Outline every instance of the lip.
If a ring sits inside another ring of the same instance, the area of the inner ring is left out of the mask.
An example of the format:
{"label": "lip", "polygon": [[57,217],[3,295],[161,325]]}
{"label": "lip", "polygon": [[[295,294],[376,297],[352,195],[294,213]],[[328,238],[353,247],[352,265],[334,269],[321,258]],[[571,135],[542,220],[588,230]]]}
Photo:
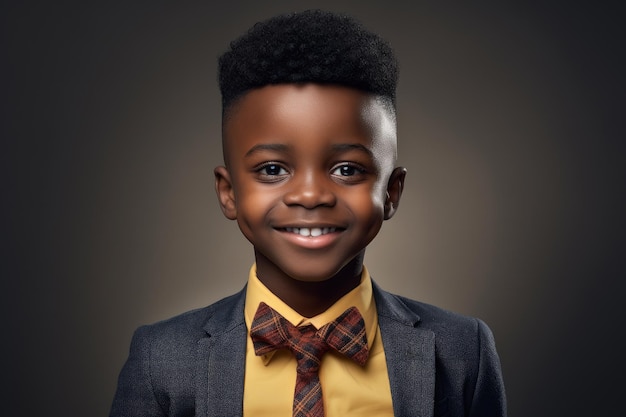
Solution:
{"label": "lip", "polygon": [[338,230],[336,227],[318,227],[316,226],[312,227],[304,226],[299,227],[287,227],[283,229],[285,231],[289,233],[299,234],[305,237],[316,237],[321,235],[325,235],[329,233],[332,233]]}
{"label": "lip", "polygon": [[[279,232],[284,239],[295,245],[308,249],[321,249],[331,245],[336,241],[345,229],[341,227],[334,226],[310,225],[302,226],[288,226],[275,228],[275,230]],[[301,234],[301,229],[306,229],[303,234]]]}

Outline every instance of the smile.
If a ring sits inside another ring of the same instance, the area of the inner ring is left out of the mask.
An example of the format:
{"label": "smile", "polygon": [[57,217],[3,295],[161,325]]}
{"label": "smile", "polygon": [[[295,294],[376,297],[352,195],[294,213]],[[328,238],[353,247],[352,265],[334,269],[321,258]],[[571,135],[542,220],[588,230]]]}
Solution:
{"label": "smile", "polygon": [[311,228],[305,227],[286,227],[284,230],[287,232],[295,234],[306,237],[315,237],[335,232],[338,229],[335,227],[325,227],[321,228],[315,227]]}

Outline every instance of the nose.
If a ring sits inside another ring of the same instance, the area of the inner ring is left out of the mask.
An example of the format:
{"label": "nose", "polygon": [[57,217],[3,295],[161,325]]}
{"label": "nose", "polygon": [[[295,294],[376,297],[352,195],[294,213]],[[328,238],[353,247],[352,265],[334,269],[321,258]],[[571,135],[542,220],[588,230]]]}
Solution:
{"label": "nose", "polygon": [[284,203],[289,206],[298,205],[310,209],[322,206],[331,207],[336,204],[336,197],[332,189],[332,184],[329,184],[322,175],[317,175],[312,172],[307,172],[300,175],[294,175],[289,183],[289,188],[283,197]]}

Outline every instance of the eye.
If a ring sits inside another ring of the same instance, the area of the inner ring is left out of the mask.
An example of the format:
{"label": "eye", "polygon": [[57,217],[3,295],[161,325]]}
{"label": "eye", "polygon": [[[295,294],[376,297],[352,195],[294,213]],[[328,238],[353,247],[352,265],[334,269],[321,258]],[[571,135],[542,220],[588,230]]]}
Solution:
{"label": "eye", "polygon": [[358,168],[355,166],[347,164],[343,164],[333,169],[332,174],[333,175],[343,177],[349,177],[363,173],[363,170]]}
{"label": "eye", "polygon": [[262,174],[270,176],[274,176],[283,175],[287,174],[287,171],[279,165],[275,164],[269,164],[264,166],[263,166],[260,171]]}
{"label": "eye", "polygon": [[280,164],[271,162],[259,166],[256,170],[258,176],[261,181],[267,181],[272,182],[280,180],[289,174],[287,170]]}

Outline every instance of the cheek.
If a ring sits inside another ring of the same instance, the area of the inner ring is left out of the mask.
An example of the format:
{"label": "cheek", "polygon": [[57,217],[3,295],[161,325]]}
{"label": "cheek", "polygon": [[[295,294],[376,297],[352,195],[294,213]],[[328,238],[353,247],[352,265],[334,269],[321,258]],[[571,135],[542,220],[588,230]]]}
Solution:
{"label": "cheek", "polygon": [[254,232],[255,228],[266,223],[267,216],[276,203],[276,195],[268,190],[260,190],[255,187],[241,187],[236,196],[237,220],[242,231],[250,240],[250,233]]}
{"label": "cheek", "polygon": [[370,194],[371,204],[382,212],[383,214],[384,210],[384,206],[387,196],[387,187],[386,181],[379,180],[373,187]]}
{"label": "cheek", "polygon": [[377,223],[381,223],[384,215],[384,207],[385,195],[377,188],[358,194],[353,197],[351,203],[352,210],[355,216],[359,218],[361,222],[368,224],[372,228],[378,229]]}
{"label": "cheek", "polygon": [[381,173],[372,187],[372,199],[376,204],[380,204],[384,205],[386,198],[387,191],[389,179],[391,174],[392,170],[387,168],[382,170],[382,173]]}

